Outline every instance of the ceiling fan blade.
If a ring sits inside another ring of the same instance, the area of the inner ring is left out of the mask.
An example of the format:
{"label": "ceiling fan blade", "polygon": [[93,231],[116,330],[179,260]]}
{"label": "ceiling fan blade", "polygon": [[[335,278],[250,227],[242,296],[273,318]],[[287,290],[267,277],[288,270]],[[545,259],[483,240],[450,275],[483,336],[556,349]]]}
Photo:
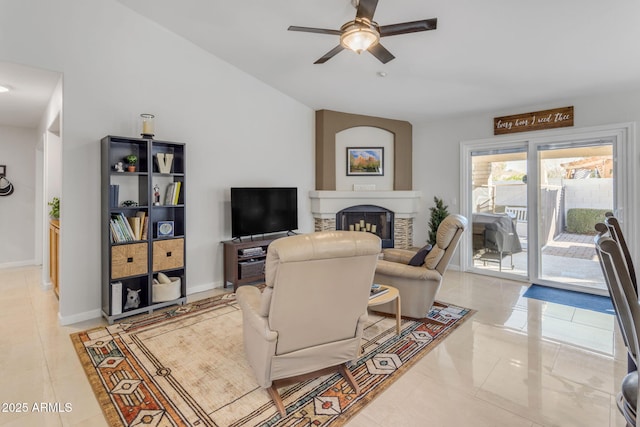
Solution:
{"label": "ceiling fan blade", "polygon": [[372,22],[373,16],[375,12],[377,6],[378,0],[359,0],[357,9],[356,18],[365,18]]}
{"label": "ceiling fan blade", "polygon": [[430,19],[389,25],[380,26],[380,37],[390,36],[415,32],[419,32],[423,31],[434,30],[437,28],[437,18]]}
{"label": "ceiling fan blade", "polygon": [[385,64],[394,59],[396,57],[388,51],[388,50],[379,43],[378,43],[368,49],[368,51],[384,64]]}
{"label": "ceiling fan blade", "polygon": [[329,60],[330,59],[343,50],[345,49],[342,45],[338,45],[330,51],[313,63],[316,64],[322,64]]}
{"label": "ceiling fan blade", "polygon": [[342,32],[339,30],[325,29],[319,28],[303,27],[295,26],[291,26],[287,29],[290,31],[294,31],[314,33],[334,35],[341,35]]}

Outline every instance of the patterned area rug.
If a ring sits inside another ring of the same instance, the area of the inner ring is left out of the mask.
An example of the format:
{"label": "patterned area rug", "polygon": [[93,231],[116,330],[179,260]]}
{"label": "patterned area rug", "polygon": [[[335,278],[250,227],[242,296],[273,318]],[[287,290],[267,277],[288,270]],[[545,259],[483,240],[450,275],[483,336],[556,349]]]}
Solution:
{"label": "patterned area rug", "polygon": [[350,387],[339,374],[328,375],[280,389],[288,415],[282,419],[265,390],[258,387],[244,356],[242,340],[242,315],[233,293],[129,319],[125,322],[70,335],[75,348],[107,420],[111,426],[272,426],[298,425],[315,426],[341,426],[469,317],[473,310],[437,302],[426,319],[419,321],[403,319],[401,335],[396,335],[395,318],[371,314],[364,335],[361,358],[351,364],[351,370],[362,389],[359,396],[355,396]]}

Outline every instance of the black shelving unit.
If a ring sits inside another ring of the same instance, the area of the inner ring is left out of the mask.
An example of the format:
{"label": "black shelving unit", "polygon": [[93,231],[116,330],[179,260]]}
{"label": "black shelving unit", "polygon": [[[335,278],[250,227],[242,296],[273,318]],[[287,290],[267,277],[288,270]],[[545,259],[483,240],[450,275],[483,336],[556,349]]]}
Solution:
{"label": "black shelving unit", "polygon": [[[106,136],[101,141],[102,172],[101,177],[102,210],[101,227],[102,255],[102,314],[111,323],[118,319],[155,310],[162,307],[186,303],[186,262],[185,258],[186,238],[186,153],[186,144],[151,139],[110,136]],[[120,214],[130,218],[140,215],[147,219],[146,237],[138,236],[131,241],[114,241],[112,235],[111,218]],[[138,156],[135,172],[118,171],[115,166],[119,161],[126,164],[125,157],[131,154]],[[163,273],[175,281],[169,288],[153,285],[158,273]],[[158,156],[172,155],[171,168],[161,172]],[[128,292],[136,293],[140,300],[137,307],[126,308]],[[167,197],[167,188],[179,185],[177,200]],[[160,204],[156,203],[156,189],[160,194]],[[158,233],[158,227],[163,224],[162,231]]]}

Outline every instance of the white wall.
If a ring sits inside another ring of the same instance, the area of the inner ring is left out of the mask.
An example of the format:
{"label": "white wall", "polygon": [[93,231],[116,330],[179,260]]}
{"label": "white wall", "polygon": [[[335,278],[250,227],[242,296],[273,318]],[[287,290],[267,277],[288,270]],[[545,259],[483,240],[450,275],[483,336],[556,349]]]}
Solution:
{"label": "white wall", "polygon": [[521,182],[509,181],[500,181],[492,183],[495,185],[495,198],[494,203],[495,205],[510,206],[527,206],[527,185]]}
{"label": "white wall", "polygon": [[565,215],[569,209],[579,208],[600,209],[606,209],[611,210],[614,205],[614,196],[613,191],[614,183],[613,178],[600,178],[596,179],[566,179],[562,181],[564,188]]}
{"label": "white wall", "polygon": [[[63,152],[60,314],[62,323],[69,323],[100,315],[100,160],[99,139],[108,134],[135,136],[139,134],[137,115],[148,111],[156,115],[156,138],[187,143],[187,289],[189,293],[222,284],[222,249],[220,241],[230,238],[228,187],[245,185],[298,186],[302,195],[313,189],[314,138],[314,112],[308,108],[138,15],[113,0],[27,0],[21,1],[1,0],[0,26],[4,34],[0,41],[0,56],[5,60],[62,72],[64,76],[62,133]],[[299,201],[300,229],[307,232],[313,229],[308,200],[302,196]]]}
{"label": "white wall", "polygon": [[[437,122],[429,122],[413,123],[414,135],[413,153],[414,165],[413,185],[416,190],[420,190],[424,193],[423,205],[414,225],[414,243],[426,240],[428,231],[429,207],[433,206],[433,196],[442,197],[452,213],[459,213],[460,203],[459,199],[460,185],[460,154],[459,145],[461,141],[489,138],[493,138],[493,118],[501,116],[573,105],[575,113],[574,127],[584,127],[640,121],[640,90],[630,88],[621,92],[561,99],[545,104],[525,106],[517,106],[510,109],[463,117]],[[640,213],[633,207],[627,207],[627,219],[637,224],[640,220]],[[546,131],[539,131],[520,134],[524,141],[528,135],[542,136]],[[631,135],[633,145],[637,145],[635,135]],[[503,136],[512,139],[516,134]],[[640,167],[636,158],[634,167]]]}
{"label": "white wall", "polygon": [[0,127],[0,164],[7,166],[7,178],[13,185],[15,189],[13,195],[0,197],[0,262],[0,267],[27,265],[35,263],[35,214],[36,178],[34,172],[36,165],[36,147],[38,138],[36,130],[14,127]]}

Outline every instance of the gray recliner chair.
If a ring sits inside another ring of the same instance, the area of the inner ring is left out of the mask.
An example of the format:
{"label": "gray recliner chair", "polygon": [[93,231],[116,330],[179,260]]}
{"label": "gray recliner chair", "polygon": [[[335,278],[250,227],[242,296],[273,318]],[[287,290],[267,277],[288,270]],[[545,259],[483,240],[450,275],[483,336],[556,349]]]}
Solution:
{"label": "gray recliner chair", "polygon": [[[393,286],[399,290],[402,303],[401,311],[403,316],[415,318],[422,318],[426,316],[432,306],[442,281],[442,277],[459,242],[461,236],[468,224],[467,218],[457,214],[453,214],[446,217],[437,228],[436,243],[426,256],[422,266],[416,266],[408,265],[409,261],[415,256],[417,252],[401,249],[384,249],[384,259],[378,261],[374,281],[380,284]],[[395,304],[389,303],[375,307],[377,311],[388,313],[395,313]]]}
{"label": "gray recliner chair", "polygon": [[370,290],[381,244],[381,239],[371,233],[342,231],[325,231],[283,238],[273,241],[268,248],[265,270],[266,287],[263,292],[253,286],[241,286],[236,293],[243,315],[243,330],[245,353],[259,385],[267,390],[282,416],[287,414],[277,388],[339,370],[357,394],[360,388],[345,363],[356,359],[359,355],[361,338],[366,320]]}

